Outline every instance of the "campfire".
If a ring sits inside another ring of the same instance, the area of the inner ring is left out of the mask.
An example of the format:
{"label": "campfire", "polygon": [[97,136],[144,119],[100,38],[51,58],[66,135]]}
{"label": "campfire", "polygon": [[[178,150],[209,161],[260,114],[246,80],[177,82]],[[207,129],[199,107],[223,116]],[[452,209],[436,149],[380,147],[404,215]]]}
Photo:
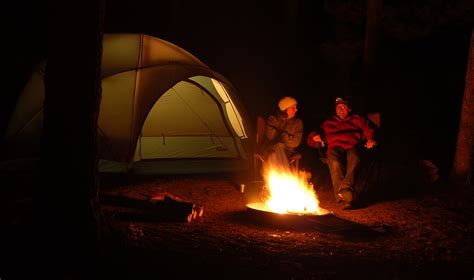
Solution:
{"label": "campfire", "polygon": [[248,207],[258,210],[283,214],[312,215],[323,215],[329,213],[329,211],[320,207],[318,198],[313,186],[309,181],[311,174],[305,171],[290,169],[292,170],[283,170],[271,165],[264,166],[264,177],[265,183],[262,194],[262,202],[249,204]]}

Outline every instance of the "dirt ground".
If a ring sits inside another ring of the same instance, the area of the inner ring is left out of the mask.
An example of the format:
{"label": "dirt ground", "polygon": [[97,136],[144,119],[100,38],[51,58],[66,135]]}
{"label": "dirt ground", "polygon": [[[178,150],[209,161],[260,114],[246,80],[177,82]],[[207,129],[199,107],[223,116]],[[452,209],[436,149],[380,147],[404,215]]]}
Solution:
{"label": "dirt ground", "polygon": [[[107,236],[102,257],[101,279],[187,279],[191,278],[250,279],[474,279],[474,252],[473,248],[474,226],[474,188],[470,186],[455,186],[442,180],[432,184],[402,184],[402,182],[418,182],[412,178],[392,178],[384,183],[382,193],[360,209],[342,210],[335,202],[327,174],[312,179],[322,207],[332,212],[322,218],[292,216],[294,220],[282,220],[279,215],[259,216],[247,209],[247,204],[259,191],[262,183],[249,180],[247,176],[236,174],[173,176],[140,176],[102,175],[100,196],[102,200],[102,208],[110,224],[110,230]],[[104,198],[117,197],[143,200],[147,196],[167,192],[203,206],[203,216],[188,222],[168,222],[141,219],[136,210],[129,205],[113,203]],[[3,225],[9,221],[8,227],[15,226],[13,241],[3,238],[9,244],[8,248],[16,252],[17,242],[23,238],[22,227],[18,220],[24,201],[18,197],[16,206],[5,207],[2,216]],[[238,186],[242,183],[246,184],[245,192],[241,193]],[[136,213],[127,216],[122,213]]]}
{"label": "dirt ground", "polygon": [[[168,192],[204,206],[204,215],[188,223],[170,222],[145,222],[138,219],[122,219],[112,213],[128,212],[126,208],[105,204],[103,209],[114,217],[114,225],[124,244],[114,266],[118,276],[125,278],[145,278],[150,272],[165,273],[175,278],[204,277],[228,278],[311,279],[470,279],[474,277],[473,259],[474,215],[474,191],[472,187],[457,187],[441,181],[415,189],[395,192],[372,200],[363,209],[343,210],[336,204],[327,179],[313,178],[318,196],[322,207],[331,211],[330,218],[311,222],[300,219],[295,223],[270,216],[259,217],[245,206],[259,191],[260,182],[245,181],[237,176],[215,175],[196,176],[183,177],[156,177],[119,179],[103,179],[102,195],[118,195],[131,198],[143,199],[145,195]],[[238,186],[242,182],[246,183],[246,191],[241,193]]]}

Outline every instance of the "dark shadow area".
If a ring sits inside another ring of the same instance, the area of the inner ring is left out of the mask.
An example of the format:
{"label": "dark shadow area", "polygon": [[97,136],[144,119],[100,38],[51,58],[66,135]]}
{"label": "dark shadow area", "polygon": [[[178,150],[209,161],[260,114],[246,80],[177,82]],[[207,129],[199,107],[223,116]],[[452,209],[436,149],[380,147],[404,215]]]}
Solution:
{"label": "dark shadow area", "polygon": [[339,217],[331,213],[319,216],[312,215],[281,214],[255,210],[249,208],[245,211],[228,213],[224,215],[224,219],[240,224],[259,228],[263,230],[276,229],[285,231],[287,230],[297,232],[310,232],[317,231],[323,233],[336,235],[353,242],[360,242],[371,241],[392,234],[395,230],[387,225],[382,224],[374,226],[368,226],[345,219]]}
{"label": "dark shadow area", "polygon": [[[431,161],[405,157],[401,157],[397,159],[391,158],[387,153],[387,147],[382,145],[373,150],[367,151],[361,154],[361,164],[356,181],[355,189],[358,202],[355,208],[363,208],[381,201],[392,201],[401,199],[418,197],[434,193],[446,183],[446,179],[440,178],[439,169]],[[311,172],[312,176],[311,180],[316,187],[325,189],[332,191],[332,183],[328,166],[324,161],[325,158],[320,149],[304,148],[302,163],[302,168]]]}

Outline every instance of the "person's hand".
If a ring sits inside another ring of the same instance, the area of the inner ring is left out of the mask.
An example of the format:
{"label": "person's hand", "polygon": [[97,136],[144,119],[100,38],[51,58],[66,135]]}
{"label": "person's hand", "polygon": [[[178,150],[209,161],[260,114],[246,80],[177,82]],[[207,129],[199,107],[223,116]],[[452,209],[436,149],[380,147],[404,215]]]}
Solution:
{"label": "person's hand", "polygon": [[375,140],[372,139],[368,139],[365,145],[366,148],[369,149],[373,148],[376,144]]}
{"label": "person's hand", "polygon": [[320,135],[317,135],[313,136],[312,140],[315,142],[323,142]]}

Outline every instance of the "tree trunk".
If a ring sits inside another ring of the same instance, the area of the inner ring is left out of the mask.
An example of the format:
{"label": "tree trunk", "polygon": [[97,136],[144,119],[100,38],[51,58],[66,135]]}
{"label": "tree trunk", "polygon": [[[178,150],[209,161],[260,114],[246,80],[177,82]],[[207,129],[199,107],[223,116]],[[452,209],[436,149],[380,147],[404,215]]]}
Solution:
{"label": "tree trunk", "polygon": [[382,7],[383,5],[382,0],[366,0],[367,9],[365,38],[363,58],[362,85],[366,98],[363,105],[365,110],[371,111],[380,109],[379,92],[378,88],[379,86],[378,82],[379,80],[377,69],[377,60],[380,36],[380,30],[382,14]]}
{"label": "tree trunk", "polygon": [[465,184],[471,184],[472,182],[473,166],[472,165],[474,157],[473,155],[474,151],[473,147],[474,143],[474,83],[474,27],[471,32],[471,38],[469,55],[464,94],[461,111],[461,116],[457,142],[454,163],[450,175],[450,179],[455,182]]}
{"label": "tree trunk", "polygon": [[380,30],[382,11],[382,0],[367,0],[367,17],[365,37],[364,52],[363,60],[364,64],[364,72],[368,75],[374,72],[374,68],[376,61],[378,45],[379,45]]}
{"label": "tree trunk", "polygon": [[99,226],[98,182],[97,133],[97,124],[101,94],[101,70],[104,0],[96,1],[69,1],[49,0],[48,5],[48,47],[45,80],[44,121],[41,152],[40,168],[42,185],[35,198],[37,209],[36,221],[40,232],[38,243],[41,253],[47,252],[53,258],[43,263],[44,256],[39,256],[40,269],[50,276],[57,272],[59,277],[78,276],[88,276],[95,272],[98,254]]}

